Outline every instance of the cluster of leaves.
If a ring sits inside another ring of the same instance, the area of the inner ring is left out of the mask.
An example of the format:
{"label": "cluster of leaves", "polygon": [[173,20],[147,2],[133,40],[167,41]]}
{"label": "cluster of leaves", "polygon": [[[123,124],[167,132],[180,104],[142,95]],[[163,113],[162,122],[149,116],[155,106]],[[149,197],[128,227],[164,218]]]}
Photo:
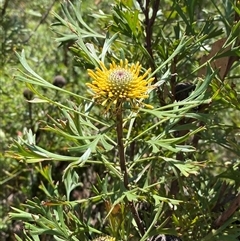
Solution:
{"label": "cluster of leaves", "polygon": [[[137,110],[125,109],[123,113],[123,137],[124,155],[126,159],[128,184],[127,186],[120,166],[116,127],[116,113],[112,112],[103,114],[103,107],[94,103],[86,91],[64,89],[52,84],[30,67],[23,52],[17,55],[24,69],[14,79],[24,82],[36,97],[30,103],[36,105],[45,105],[49,107],[48,117],[42,130],[57,138],[63,145],[46,140],[38,142],[32,130],[28,130],[14,142],[7,156],[22,161],[25,168],[34,166],[34,170],[40,180],[37,194],[44,198],[29,199],[21,208],[14,208],[10,215],[13,220],[20,220],[24,222],[24,231],[16,236],[16,240],[88,240],[106,234],[118,240],[146,240],[154,235],[167,234],[179,236],[183,240],[237,240],[240,235],[239,220],[240,179],[239,172],[240,159],[239,140],[239,105],[237,81],[239,77],[239,2],[234,3],[210,1],[205,5],[200,1],[185,0],[181,1],[134,1],[122,0],[113,4],[110,12],[102,10],[84,17],[80,0],[74,4],[69,1],[62,4],[62,14],[54,13],[55,21],[51,27],[58,35],[55,41],[64,46],[69,46],[75,58],[76,65],[81,69],[98,67],[100,61],[107,63],[125,58],[132,62],[140,61],[144,68],[151,68],[155,89],[149,93],[149,103],[155,107],[151,110],[141,108]],[[53,99],[54,92],[67,97],[65,102],[56,95]],[[85,73],[81,70],[77,79],[85,79]],[[86,90],[83,80],[79,88]],[[191,86],[190,92],[185,86]],[[53,110],[57,112],[56,116],[52,114]]]}
{"label": "cluster of leaves", "polygon": [[[0,21],[1,27],[0,31],[2,43],[0,48],[1,54],[0,79],[0,140],[0,220],[0,237],[4,239],[11,235],[12,232],[18,228],[18,223],[8,220],[8,213],[11,205],[17,206],[27,198],[37,195],[35,190],[38,186],[38,177],[37,172],[34,167],[23,165],[17,161],[4,155],[4,151],[8,150],[13,138],[23,135],[23,131],[24,127],[31,130],[37,134],[37,141],[47,144],[50,149],[57,149],[64,148],[65,143],[50,132],[43,132],[39,130],[49,120],[47,117],[50,112],[52,117],[57,118],[57,109],[52,106],[46,105],[34,105],[26,101],[34,97],[34,93],[28,90],[26,86],[23,82],[17,81],[13,78],[13,73],[16,73],[16,69],[21,67],[15,51],[21,51],[24,47],[26,56],[32,67],[51,83],[54,83],[56,76],[62,75],[66,80],[66,84],[65,88],[70,90],[77,89],[79,85],[78,77],[81,70],[74,67],[71,55],[68,50],[68,46],[58,47],[55,42],[53,34],[48,28],[53,21],[54,17],[51,13],[52,9],[56,12],[62,11],[60,5],[56,0],[51,2],[46,0],[36,1],[12,1],[6,0],[1,2],[1,16]],[[65,100],[66,96],[63,94],[59,96],[57,91],[44,89],[52,98]]]}

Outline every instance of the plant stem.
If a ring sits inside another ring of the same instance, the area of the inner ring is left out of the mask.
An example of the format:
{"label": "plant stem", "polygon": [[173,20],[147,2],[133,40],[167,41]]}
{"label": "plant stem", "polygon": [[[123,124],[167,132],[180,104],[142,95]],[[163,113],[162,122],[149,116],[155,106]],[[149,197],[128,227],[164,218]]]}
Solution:
{"label": "plant stem", "polygon": [[128,179],[126,164],[124,147],[123,140],[123,127],[122,110],[122,102],[118,102],[120,103],[117,103],[117,112],[116,116],[117,122],[117,139],[119,155],[121,172],[122,172],[124,180],[124,185],[126,189],[129,189],[128,184],[129,184]]}
{"label": "plant stem", "polygon": [[[129,185],[128,174],[126,164],[125,154],[123,140],[123,127],[122,108],[122,103],[123,102],[119,101],[116,106],[117,107],[116,120],[117,139],[118,145],[119,156],[121,172],[122,172],[123,176],[124,185],[127,190],[129,190]],[[140,218],[137,210],[133,201],[129,201],[128,204],[133,215],[135,221],[142,236],[145,232],[144,228],[143,223]]]}

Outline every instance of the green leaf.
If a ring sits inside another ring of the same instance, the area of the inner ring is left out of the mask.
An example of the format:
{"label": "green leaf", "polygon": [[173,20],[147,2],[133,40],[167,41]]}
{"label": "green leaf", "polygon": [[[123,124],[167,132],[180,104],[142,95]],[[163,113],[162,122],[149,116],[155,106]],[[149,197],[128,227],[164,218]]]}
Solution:
{"label": "green leaf", "polygon": [[193,162],[184,162],[176,160],[176,159],[164,157],[160,157],[172,166],[177,168],[185,177],[189,177],[188,176],[193,174],[194,175],[198,174],[199,170],[200,172],[201,165],[199,163]]}
{"label": "green leaf", "polygon": [[166,197],[162,197],[154,194],[154,195],[151,196],[154,198],[155,202],[155,206],[159,206],[160,204],[160,203],[164,202],[166,203],[170,203],[174,205],[178,205],[182,203],[184,201],[173,199],[171,199]]}

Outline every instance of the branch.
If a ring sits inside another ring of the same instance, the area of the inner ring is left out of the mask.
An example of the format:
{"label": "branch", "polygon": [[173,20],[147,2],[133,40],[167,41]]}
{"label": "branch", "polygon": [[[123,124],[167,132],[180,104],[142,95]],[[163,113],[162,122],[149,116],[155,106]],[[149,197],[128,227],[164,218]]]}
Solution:
{"label": "branch", "polygon": [[[116,126],[117,134],[117,139],[119,155],[121,172],[122,172],[124,181],[124,185],[127,190],[129,190],[129,185],[128,174],[126,164],[125,154],[123,140],[123,130],[122,107],[122,103],[120,100],[117,104],[117,111],[116,116],[117,124],[116,122],[117,128]],[[143,224],[133,201],[129,201],[128,204],[129,206],[135,221],[142,236],[145,232]]]}
{"label": "branch", "polygon": [[9,2],[9,0],[6,0],[3,5],[1,13],[2,13],[1,16],[3,21],[3,16],[5,15]]}
{"label": "branch", "polygon": [[[152,12],[153,10],[151,18],[149,18],[149,15],[150,1],[146,1],[146,6],[144,9],[142,5],[142,9],[145,16],[145,23],[146,39],[145,37],[146,44],[146,48],[148,52],[151,57],[151,67],[154,72],[155,68],[155,65],[153,57],[152,45],[152,41],[153,27],[157,14],[159,7],[160,1],[158,0],[153,1]],[[157,82],[156,76],[155,78],[155,82]]]}
{"label": "branch", "polygon": [[52,4],[50,5],[46,12],[42,17],[40,21],[36,27],[35,28],[33,32],[24,42],[25,43],[29,41],[32,37],[36,31],[37,31],[40,26],[46,19],[50,12],[56,1],[57,0],[53,0]]}
{"label": "branch", "polygon": [[119,153],[120,165],[121,171],[123,175],[124,179],[124,185],[126,189],[129,189],[128,183],[129,185],[128,178],[126,164],[124,147],[123,140],[123,128],[122,111],[122,102],[118,102],[120,103],[117,103],[117,111],[116,115],[117,123],[116,122],[117,128],[117,140]]}
{"label": "branch", "polygon": [[227,210],[225,211],[213,222],[212,227],[215,229],[217,229],[223,225],[236,211],[236,210],[240,208],[240,192],[236,197],[231,203]]}
{"label": "branch", "polygon": [[[138,2],[142,10],[145,17],[145,30],[146,34],[145,41],[146,49],[150,57],[150,66],[153,72],[156,69],[153,54],[152,42],[153,36],[153,26],[156,19],[158,10],[159,10],[160,0],[153,0],[155,1],[146,0],[145,5],[146,6],[143,5],[141,0],[138,0]],[[163,91],[159,88],[158,87],[157,92],[159,101],[161,106],[165,106],[166,104],[163,97],[162,92]],[[152,4],[152,15],[150,19],[149,14],[150,4]],[[158,82],[156,73],[154,76],[154,83],[156,83]]]}

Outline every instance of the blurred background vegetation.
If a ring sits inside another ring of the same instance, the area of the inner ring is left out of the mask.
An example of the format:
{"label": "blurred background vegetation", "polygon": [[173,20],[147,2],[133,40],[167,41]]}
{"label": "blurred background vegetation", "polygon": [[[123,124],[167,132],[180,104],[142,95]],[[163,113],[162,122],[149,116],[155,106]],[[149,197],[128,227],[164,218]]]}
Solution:
{"label": "blurred background vegetation", "polygon": [[[1,218],[0,225],[0,240],[5,240],[10,236],[9,240],[14,240],[13,235],[14,230],[10,230],[18,227],[10,224],[7,214],[11,205],[18,205],[28,197],[32,196],[39,184],[35,178],[36,172],[34,167],[19,165],[19,162],[5,156],[4,153],[8,150],[12,140],[18,136],[22,136],[24,127],[29,128],[38,133],[39,127],[46,125],[40,121],[47,122],[47,115],[58,110],[45,105],[32,105],[27,102],[28,98],[33,98],[33,96],[28,97],[28,90],[25,84],[19,81],[16,81],[13,77],[20,65],[19,61],[14,51],[18,51],[25,50],[26,56],[30,63],[38,73],[41,73],[42,77],[53,83],[56,76],[62,76],[66,82],[66,88],[80,94],[84,85],[79,76],[82,70],[74,66],[74,61],[67,45],[60,46],[55,40],[56,36],[51,30],[51,24],[55,21],[51,11],[61,13],[61,6],[59,1],[50,1],[46,0],[40,1],[13,1],[3,0],[1,3],[1,60],[0,79],[1,83],[0,88],[1,99],[0,104],[0,146],[1,152],[0,157],[1,169],[0,214]],[[51,134],[41,133],[41,143],[48,143],[50,150],[59,149],[63,149],[67,143],[63,143]],[[83,10],[89,17],[89,7],[93,11],[97,11],[103,7],[108,10],[108,3],[104,2],[85,1],[82,5]],[[51,92],[52,97],[64,100],[65,96],[57,96],[57,92]]]}
{"label": "blurred background vegetation", "polygon": [[[100,37],[88,37],[90,30],[83,26],[79,26],[87,32],[83,42],[90,48],[93,44],[97,55],[101,54],[106,38],[111,46],[107,52],[106,60],[120,59],[124,56],[133,62],[139,61],[146,69],[151,68],[153,72],[157,69],[154,77],[161,82],[155,94],[151,94],[149,102],[156,108],[170,105],[176,101],[183,101],[205,77],[207,67],[200,67],[208,60],[213,72],[221,69],[205,88],[205,100],[211,99],[211,103],[202,104],[189,110],[190,114],[185,118],[180,118],[174,126],[171,121],[164,123],[142,137],[146,141],[164,132],[163,139],[185,136],[190,131],[203,127],[200,132],[184,138],[181,144],[195,147],[195,152],[189,154],[169,148],[158,150],[152,146],[148,149],[156,155],[174,159],[187,164],[181,168],[190,172],[185,176],[170,170],[162,160],[159,165],[147,162],[128,167],[134,169],[133,174],[147,172],[146,177],[153,182],[160,182],[159,193],[166,198],[185,201],[175,210],[171,209],[171,202],[162,210],[161,221],[157,223],[154,235],[163,232],[181,236],[182,240],[225,240],[229,241],[240,240],[239,208],[240,198],[240,115],[239,82],[240,72],[239,61],[240,51],[239,47],[240,17],[239,1],[217,0],[146,1],[124,0],[120,1],[94,0],[81,1],[81,14],[88,27],[98,33]],[[79,36],[72,34],[71,29],[61,22],[61,17],[70,21],[70,17],[58,1],[49,1],[45,0],[33,1],[1,0],[1,53],[0,82],[0,152],[0,240],[16,240],[13,234],[17,234],[24,239],[23,222],[20,218],[9,218],[10,206],[21,209],[27,199],[39,204],[41,199],[46,201],[46,188],[53,198],[62,198],[66,192],[62,177],[69,164],[64,162],[47,162],[31,164],[18,159],[17,152],[7,154],[15,139],[24,137],[30,128],[36,136],[36,143],[50,152],[69,156],[69,147],[73,146],[74,141],[61,136],[50,128],[64,114],[56,105],[47,103],[32,104],[27,101],[33,99],[35,94],[29,90],[27,85],[16,78],[17,70],[22,68],[15,51],[19,53],[24,49],[26,59],[33,70],[50,83],[80,96],[90,97],[85,84],[88,79],[86,68],[94,68],[94,63],[76,43]],[[80,200],[98,193],[105,185],[103,180],[107,180],[104,166],[87,165],[82,168],[76,168],[79,186],[71,190],[71,200]],[[81,104],[80,100],[64,92],[43,86],[36,88],[40,93],[63,105],[69,105],[69,100]],[[138,206],[145,224],[151,226],[156,210],[154,205],[163,201],[153,198],[157,191],[153,190],[150,199]],[[102,206],[91,206],[90,224],[105,233],[114,234],[102,225],[104,211]],[[149,128],[159,118],[144,112],[143,117],[135,122],[134,131],[136,136],[143,131],[141,127]],[[131,160],[137,156],[136,149],[130,147],[128,155]],[[72,16],[76,17],[68,1],[62,1]],[[49,234],[41,234],[41,240],[53,240]],[[96,109],[95,116],[102,120],[101,109]],[[198,166],[195,171],[192,166],[186,169],[190,160]],[[71,156],[78,157],[79,151],[72,149]],[[108,190],[114,190],[114,184],[109,183]],[[75,7],[80,1],[76,0],[71,2]],[[144,145],[140,142],[139,151],[143,150]],[[180,45],[185,37],[187,44]],[[175,50],[182,45],[180,53]],[[185,88],[189,82],[190,92]],[[87,236],[82,236],[82,240],[88,240]],[[60,183],[56,190],[56,182]],[[175,57],[170,56],[176,51]],[[73,173],[70,179],[75,179]]]}

